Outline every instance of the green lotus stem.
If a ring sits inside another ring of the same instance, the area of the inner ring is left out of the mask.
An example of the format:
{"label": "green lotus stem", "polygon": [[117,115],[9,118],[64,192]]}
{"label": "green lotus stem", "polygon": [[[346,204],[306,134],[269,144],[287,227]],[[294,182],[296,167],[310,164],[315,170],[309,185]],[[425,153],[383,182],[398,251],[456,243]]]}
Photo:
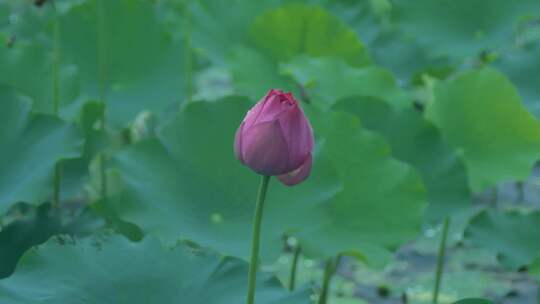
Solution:
{"label": "green lotus stem", "polygon": [[255,296],[256,276],[258,265],[259,252],[260,246],[260,232],[262,220],[265,199],[268,187],[270,176],[262,176],[256,203],[253,226],[253,230],[251,248],[251,255],[249,267],[248,280],[248,287],[247,304],[255,304]]}
{"label": "green lotus stem", "polygon": [[53,59],[52,73],[53,83],[53,111],[54,115],[59,116],[60,98],[60,88],[59,75],[60,53],[60,27],[58,15],[54,2],[51,2],[53,7],[55,17],[54,17],[53,42],[54,40]]}
{"label": "green lotus stem", "polygon": [[289,283],[289,290],[292,291],[295,289],[295,283],[296,279],[297,267],[298,262],[301,251],[301,246],[297,245],[294,250],[292,263],[291,268]]}
{"label": "green lotus stem", "polygon": [[184,33],[185,55],[184,62],[185,60],[185,69],[186,89],[187,101],[188,103],[192,101],[193,90],[192,85],[193,87],[192,77],[193,71],[192,73],[193,66],[191,50],[192,38],[192,31],[190,5],[190,0],[185,0],[184,15],[185,29]]}
{"label": "green lotus stem", "polygon": [[323,277],[323,284],[321,292],[319,299],[318,304],[326,304],[327,302],[330,286],[331,280],[333,276],[336,272],[341,260],[342,256],[340,253],[335,259],[331,258],[328,259],[325,266],[325,269]]}
{"label": "green lotus stem", "polygon": [[[97,15],[97,29],[98,51],[99,86],[99,96],[104,105],[103,111],[101,112],[100,123],[100,127],[101,131],[105,131],[106,125],[106,91],[107,73],[106,42],[105,33],[106,33],[104,0],[98,0]],[[101,185],[100,190],[101,198],[104,199],[107,197],[107,193],[106,160],[104,153],[102,152],[99,158],[99,172]]]}
{"label": "green lotus stem", "polygon": [[[60,54],[60,27],[58,15],[54,2],[50,2],[54,11],[54,21],[53,36],[54,46],[53,53],[52,76],[53,82],[52,86],[53,96],[53,112],[55,116],[59,117],[60,99],[60,85],[59,76]],[[61,162],[60,160],[55,164],[54,171],[53,203],[53,207],[60,207],[61,177]]]}
{"label": "green lotus stem", "polygon": [[319,298],[318,304],[326,304],[327,302],[328,294],[329,292],[330,282],[334,272],[334,262],[332,258],[331,258],[326,261],[325,268],[323,278],[323,283],[321,292]]}
{"label": "green lotus stem", "polygon": [[107,73],[106,45],[106,41],[105,34],[106,32],[104,0],[98,0],[97,3],[97,43],[99,79],[99,96],[101,101],[105,103],[105,97]]}
{"label": "green lotus stem", "polygon": [[450,218],[448,216],[444,221],[442,229],[442,233],[437,262],[435,277],[435,283],[433,293],[433,297],[432,304],[438,304],[438,296],[444,268],[444,264],[446,248],[446,244],[449,226],[450,222]]}

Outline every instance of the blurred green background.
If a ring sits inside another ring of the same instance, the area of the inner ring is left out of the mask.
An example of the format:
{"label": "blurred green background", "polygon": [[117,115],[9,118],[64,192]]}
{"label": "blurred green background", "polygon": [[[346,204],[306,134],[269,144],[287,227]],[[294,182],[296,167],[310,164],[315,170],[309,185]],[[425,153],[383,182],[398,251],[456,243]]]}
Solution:
{"label": "blurred green background", "polygon": [[[293,189],[272,182],[263,224],[262,271],[259,303],[315,303],[321,284],[325,260],[344,254],[331,285],[330,304],[431,303],[442,223],[449,219],[448,250],[439,303],[452,303],[466,297],[488,298],[495,303],[540,303],[540,173],[536,165],[540,157],[540,0],[323,0],[301,1],[269,0],[0,0],[0,293],[0,303],[81,303],[83,298],[93,303],[229,303],[242,303],[247,256],[258,177],[236,161],[232,151],[234,133],[248,109],[273,87],[293,92],[313,124],[317,143],[312,177]],[[301,246],[296,293],[286,293],[295,246]]]}

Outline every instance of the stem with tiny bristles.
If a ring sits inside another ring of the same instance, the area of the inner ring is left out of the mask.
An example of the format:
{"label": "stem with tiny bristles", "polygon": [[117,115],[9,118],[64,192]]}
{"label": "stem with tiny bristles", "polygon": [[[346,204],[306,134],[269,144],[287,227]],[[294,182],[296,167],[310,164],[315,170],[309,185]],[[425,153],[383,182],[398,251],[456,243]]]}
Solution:
{"label": "stem with tiny bristles", "polygon": [[450,218],[448,216],[444,221],[442,229],[442,233],[437,262],[435,277],[435,283],[433,293],[433,297],[432,304],[438,304],[438,296],[442,279],[444,267],[445,254],[446,250],[446,244],[449,226],[450,222]]}
{"label": "stem with tiny bristles", "polygon": [[[106,92],[107,72],[106,45],[105,30],[106,26],[104,2],[106,0],[98,0],[97,17],[97,22],[98,58],[99,80],[99,97],[104,106],[101,112],[100,123],[100,128],[102,132],[105,132],[106,124]],[[99,172],[101,185],[100,186],[100,193],[101,199],[105,199],[107,195],[106,159],[104,152],[101,152],[99,159]]]}
{"label": "stem with tiny bristles", "polygon": [[264,205],[266,194],[268,187],[270,176],[262,176],[257,199],[254,216],[251,249],[251,257],[249,266],[248,281],[248,285],[247,304],[255,304],[255,297],[256,275],[258,267],[259,252],[260,246],[260,233],[263,213]]}
{"label": "stem with tiny bristles", "polygon": [[[60,51],[60,27],[58,13],[55,5],[53,1],[51,1],[51,5],[54,12],[53,37],[53,53],[52,74],[53,112],[55,116],[59,117],[60,99],[60,83],[59,79]],[[58,160],[54,167],[53,206],[57,208],[60,206],[61,180],[61,170],[62,172],[61,160]]]}
{"label": "stem with tiny bristles", "polygon": [[186,98],[188,103],[192,101],[193,91],[193,62],[191,50],[192,50],[192,30],[191,19],[190,4],[190,0],[184,0],[184,21],[185,27],[184,36],[185,56],[184,61],[185,67],[186,91]]}
{"label": "stem with tiny bristles", "polygon": [[318,304],[326,304],[327,302],[328,295],[329,291],[331,278],[333,274],[334,264],[333,258],[329,258],[326,262],[323,277],[323,283],[320,295],[319,296]]}
{"label": "stem with tiny bristles", "polygon": [[328,259],[325,265],[325,269],[323,277],[323,283],[321,292],[319,297],[318,304],[326,304],[328,300],[328,296],[330,292],[330,286],[331,280],[337,270],[342,258],[342,254],[338,254],[337,257]]}
{"label": "stem with tiny bristles", "polygon": [[301,252],[301,246],[297,244],[294,250],[291,268],[289,283],[289,290],[292,291],[295,289],[296,276],[298,264],[299,257]]}

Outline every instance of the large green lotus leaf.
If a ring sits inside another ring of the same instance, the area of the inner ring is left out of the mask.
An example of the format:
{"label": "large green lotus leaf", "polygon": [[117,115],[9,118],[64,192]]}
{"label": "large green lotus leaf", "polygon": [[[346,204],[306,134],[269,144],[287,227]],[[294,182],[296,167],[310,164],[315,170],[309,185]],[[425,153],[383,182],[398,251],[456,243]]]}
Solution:
{"label": "large green lotus leaf", "polygon": [[396,29],[395,31],[387,31],[381,32],[373,42],[369,46],[370,53],[373,57],[373,61],[389,69],[395,74],[397,78],[406,82],[410,82],[412,76],[417,72],[430,66],[443,66],[448,63],[447,57],[436,56],[430,52],[430,48],[426,48],[421,46],[416,37],[406,37]]}
{"label": "large green lotus leaf", "polygon": [[[0,84],[11,86],[19,92],[33,99],[33,110],[44,113],[52,114],[54,107],[53,64],[54,63],[52,51],[41,42],[35,41],[25,41],[20,39],[15,41],[11,47],[0,47],[0,65],[2,68],[2,73],[0,73]],[[72,109],[77,107],[78,103],[77,98],[80,92],[79,73],[75,66],[62,64],[59,68],[59,100],[61,113],[63,117],[71,117],[74,112]],[[8,39],[7,36],[2,38]]]}
{"label": "large green lotus leaf", "polygon": [[391,70],[399,80],[405,83],[409,83],[413,74],[429,67],[435,68],[444,67],[449,63],[447,56],[438,55],[433,53],[430,46],[427,47],[418,41],[417,35],[404,35],[400,28],[388,22],[393,5],[392,1],[386,0],[362,1],[319,1],[315,1],[327,8],[357,32],[361,39],[365,44],[374,62],[382,66]]}
{"label": "large green lotus leaf", "polygon": [[[66,240],[61,243],[53,239],[38,248],[27,253],[21,261],[15,274],[8,278],[0,281],[0,301],[5,304],[32,303],[163,303],[218,304],[243,303],[247,287],[247,264],[237,260],[204,253],[193,253],[183,246],[171,249],[162,246],[157,240],[148,238],[138,243],[133,243],[120,236],[112,236],[103,240],[90,238],[79,240]],[[259,276],[256,297],[257,303],[282,304],[311,303],[306,290],[288,294],[275,278],[264,274]]]}
{"label": "large green lotus leaf", "polygon": [[[144,0],[135,1],[127,0],[110,1],[101,0],[97,1],[88,1],[74,5],[60,17],[62,62],[75,64],[79,69],[83,92],[88,98],[99,99],[100,81],[104,81],[106,88],[107,117],[112,126],[124,126],[133,119],[139,111],[148,110],[160,113],[179,103],[184,95],[183,67],[184,51],[181,39],[174,38],[167,26],[160,21],[157,8],[152,1]],[[99,37],[99,19],[97,14],[102,11],[103,35]],[[100,60],[103,68],[100,72]]]}
{"label": "large green lotus leaf", "polygon": [[[244,258],[248,256],[254,204],[259,177],[235,159],[232,149],[235,130],[249,107],[249,102],[233,98],[209,103],[201,102],[188,105],[161,131],[160,140],[143,141],[116,155],[114,164],[119,170],[126,187],[125,197],[114,203],[118,214],[122,219],[138,225],[147,233],[157,235],[168,243],[186,238],[206,247],[211,247],[223,253]],[[337,178],[333,163],[339,160],[351,166],[353,160],[329,153],[330,144],[323,144],[327,140],[318,132],[318,144],[311,178],[296,187],[286,187],[277,182],[271,182],[263,220],[262,239],[262,257],[265,262],[274,261],[281,250],[283,235],[302,235],[302,241],[320,240],[310,245],[309,254],[316,257],[328,257],[347,250],[370,259],[379,258],[381,253],[409,238],[415,232],[420,220],[424,193],[420,182],[410,167],[390,159],[380,138],[371,140],[370,135],[365,135],[368,139],[354,147],[347,156],[359,153],[367,154],[372,171],[358,170],[357,174],[344,175],[341,182]],[[345,192],[334,199],[345,179],[357,189],[353,194],[368,197],[361,200]],[[350,238],[320,237],[319,232],[329,236],[337,230]],[[366,175],[375,173],[378,166],[383,168],[377,176],[366,179]],[[316,132],[322,131],[319,123],[314,123]],[[404,211],[398,206],[408,205]],[[350,139],[337,137],[344,142]],[[380,182],[382,186],[373,187]]]}
{"label": "large green lotus leaf", "polygon": [[235,90],[240,94],[248,96],[254,100],[258,100],[266,94],[269,88],[277,88],[296,93],[297,89],[292,82],[285,76],[280,74],[276,63],[265,55],[252,48],[238,46],[232,49],[227,60],[228,67],[232,75]]}
{"label": "large green lotus leaf", "polygon": [[540,255],[540,212],[536,211],[528,214],[523,214],[516,212],[499,212],[491,210],[492,211],[483,211],[472,219],[465,232],[466,239],[475,244],[497,252],[502,263],[513,268],[531,264],[535,258]]}
{"label": "large green lotus leaf", "polygon": [[361,39],[365,44],[374,62],[392,71],[399,80],[408,81],[413,73],[429,65],[436,64],[439,58],[430,53],[430,49],[423,47],[416,41],[416,37],[411,35],[403,35],[399,27],[389,26],[388,18],[392,10],[393,2],[388,0],[360,1],[348,0],[344,1],[322,0],[316,1],[320,3],[357,32]]}
{"label": "large green lotus leaf", "polygon": [[267,11],[256,19],[250,30],[251,38],[255,45],[277,61],[287,61],[303,53],[312,56],[333,56],[338,57],[355,66],[363,66],[371,62],[364,46],[355,32],[344,24],[336,17],[320,7],[303,4],[288,4],[279,8]]}
{"label": "large green lotus leaf", "polygon": [[458,59],[468,56],[474,56],[484,50],[498,49],[512,42],[512,37],[518,18],[524,15],[538,14],[540,7],[538,1],[532,0],[515,1],[497,0],[422,0],[416,1],[400,0],[394,2],[392,13],[393,20],[401,31],[406,35],[413,37],[417,37],[423,46],[435,55],[447,55]]}
{"label": "large green lotus leaf", "polygon": [[11,99],[3,99],[0,115],[0,214],[5,212],[12,203],[23,201],[34,204],[40,203],[52,194],[54,164],[60,159],[77,158],[81,154],[83,139],[77,127],[53,116],[42,114],[34,114],[30,112],[31,105],[27,102],[21,102]]}
{"label": "large green lotus leaf", "polygon": [[[124,198],[114,203],[120,218],[138,225],[146,232],[157,235],[167,243],[174,243],[179,239],[188,239],[230,255],[247,258],[250,250],[249,244],[256,194],[260,177],[239,163],[234,157],[233,142],[235,131],[251,104],[242,98],[231,98],[210,103],[202,102],[187,105],[161,132],[160,139],[143,141],[115,155],[115,165],[119,170],[127,190]],[[312,175],[307,181],[296,187],[286,187],[276,181],[271,182],[263,220],[262,255],[265,261],[274,261],[281,251],[283,234],[309,224],[320,216],[316,208],[335,194],[340,188],[330,165],[317,154]]]}
{"label": "large green lotus leaf", "polygon": [[336,16],[346,24],[357,32],[363,42],[365,43],[366,47],[370,47],[370,46],[380,33],[381,29],[381,20],[380,18],[387,14],[390,6],[388,6],[389,2],[385,0],[369,1],[352,1],[348,0],[344,1],[324,0],[308,1],[311,3],[316,3],[329,10],[332,14]]}
{"label": "large green lotus leaf", "polygon": [[391,146],[393,156],[402,161],[412,165],[418,170],[427,187],[429,204],[425,216],[428,221],[437,221],[467,208],[470,202],[470,194],[465,166],[462,160],[457,154],[443,139],[440,133],[433,124],[424,119],[420,113],[412,108],[404,109],[395,109],[379,99],[357,97],[342,100],[335,104],[335,109],[346,111],[359,117],[363,126],[384,136]]}
{"label": "large green lotus leaf", "polygon": [[536,45],[530,46],[526,48],[518,49],[503,53],[499,59],[494,64],[504,72],[517,87],[521,96],[522,96],[527,108],[538,117],[540,117],[540,90],[538,90],[538,85],[540,82],[540,41]]}
{"label": "large green lotus leaf", "polygon": [[435,123],[452,146],[463,152],[470,178],[470,184],[473,190],[480,191],[503,181],[525,179],[530,173],[532,166],[540,158],[540,124],[524,107],[515,88],[506,77],[495,70],[488,68],[484,68],[467,72],[452,80],[437,84],[434,89],[434,101],[427,106],[427,117]]}
{"label": "large green lotus leaf", "polygon": [[339,58],[311,58],[307,56],[299,56],[288,62],[281,65],[281,72],[291,76],[300,84],[306,88],[309,97],[323,109],[327,109],[338,100],[346,97],[355,96],[361,96],[378,97],[398,106],[402,106],[407,102],[407,97],[404,91],[400,90],[393,75],[388,71],[380,67],[372,66],[361,68],[352,67]]}
{"label": "large green lotus leaf", "polygon": [[[270,45],[260,35],[275,34],[279,36],[291,34],[288,28],[278,29],[265,23],[270,18],[286,18],[290,14],[300,12],[304,19],[300,20],[297,16],[287,21],[290,25],[292,19],[300,26],[306,25],[306,34],[313,38],[305,41],[306,45],[297,47],[303,41],[292,41],[301,38],[303,29],[289,37],[283,37],[294,45],[283,44],[276,50],[283,50],[290,48],[291,56],[305,52],[309,54],[320,56],[324,55],[341,57],[347,60],[354,57],[356,62],[366,57],[363,47],[354,33],[321,8],[297,4],[284,6],[275,10],[281,0],[252,1],[238,0],[234,1],[242,10],[234,12],[234,16],[229,16],[226,12],[233,3],[220,1],[199,1],[190,5],[193,22],[193,43],[202,54],[206,54],[217,63],[226,65],[231,71],[237,93],[246,94],[253,98],[259,98],[267,92],[269,86],[296,92],[296,87],[285,77],[278,72],[277,62],[287,59],[266,48]],[[318,32],[321,27],[329,31],[337,30],[340,34],[335,39],[340,40],[347,40],[349,34],[354,47],[358,46],[357,54],[353,55],[354,50],[344,41],[341,47],[332,40],[330,36],[326,37]],[[248,27],[252,24],[255,17],[262,14],[256,20],[253,28],[251,41],[246,36]],[[326,42],[331,43],[329,48],[325,47]],[[287,16],[280,16],[282,11]],[[277,45],[273,42],[270,46]]]}
{"label": "large green lotus leaf", "polygon": [[[262,14],[265,10],[279,6],[283,0],[261,0],[257,1],[245,0],[200,0],[200,1],[190,1],[190,14],[192,26],[192,34],[193,44],[202,54],[206,55],[215,62],[223,62],[228,54],[228,50],[232,49],[240,45],[249,45],[248,29],[256,17]],[[238,9],[230,9],[233,7]]]}
{"label": "large green lotus leaf", "polygon": [[324,114],[327,120],[322,127],[319,119],[314,121],[315,128],[324,129],[324,149],[337,171],[344,188],[325,207],[326,218],[312,223],[298,232],[305,254],[318,256],[332,256],[343,252],[363,258],[376,264],[387,248],[391,250],[416,236],[419,230],[426,202],[425,188],[417,172],[408,165],[391,158],[390,148],[383,138],[360,127],[359,120],[351,114],[339,113]]}

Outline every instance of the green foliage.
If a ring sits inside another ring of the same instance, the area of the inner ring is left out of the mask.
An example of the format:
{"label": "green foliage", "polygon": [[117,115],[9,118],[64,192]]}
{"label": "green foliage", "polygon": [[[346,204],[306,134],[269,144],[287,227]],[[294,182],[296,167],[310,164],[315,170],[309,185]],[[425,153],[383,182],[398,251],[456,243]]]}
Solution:
{"label": "green foliage", "polygon": [[[79,68],[83,93],[99,100],[102,85],[107,103],[107,118],[112,125],[123,126],[134,119],[137,113],[143,110],[149,110],[160,113],[181,102],[184,96],[183,53],[182,41],[172,36],[165,25],[160,22],[157,10],[150,1],[104,1],[100,0],[85,2],[72,8],[60,18],[62,61],[76,64]],[[103,13],[100,21],[98,15],[100,9]],[[100,30],[100,22],[105,28]]]}
{"label": "green foliage", "polygon": [[290,4],[273,10],[268,10],[255,20],[251,28],[251,37],[257,47],[270,56],[279,61],[287,61],[298,55],[305,54],[316,57],[325,56],[335,56],[354,66],[362,66],[367,64],[370,60],[363,45],[359,40],[355,32],[348,28],[338,19],[319,7],[300,4]]}
{"label": "green foliage", "polygon": [[538,117],[540,116],[540,95],[537,88],[540,81],[540,41],[532,45],[518,49],[502,55],[500,59],[494,64],[508,75],[508,76],[517,87],[528,109]]}
{"label": "green foliage", "polygon": [[345,253],[365,259],[373,264],[382,264],[386,256],[383,249],[392,249],[411,238],[417,233],[425,204],[425,189],[417,173],[413,168],[390,157],[390,150],[383,138],[361,128],[357,118],[344,113],[333,113],[327,118],[328,126],[318,126],[319,119],[314,120],[315,128],[323,129],[324,147],[328,157],[332,161],[343,184],[343,190],[332,199],[325,210],[325,217],[310,224],[306,232],[300,231],[301,243],[306,253],[317,252],[319,256],[333,256],[340,253]]}
{"label": "green foliage", "polygon": [[[116,202],[115,206],[121,218],[141,226],[145,232],[157,235],[167,243],[173,243],[180,239],[188,239],[230,255],[247,258],[249,254],[249,243],[255,194],[259,180],[258,176],[240,164],[233,155],[232,142],[238,123],[249,108],[249,102],[244,98],[230,98],[212,103],[201,102],[188,105],[168,124],[162,129],[158,140],[143,141],[116,155],[114,164],[119,170],[127,190],[124,197]],[[296,230],[310,223],[317,214],[317,208],[336,193],[340,187],[330,165],[316,157],[312,178],[298,187],[288,188],[280,184],[271,182],[263,220],[262,245],[263,261],[273,261],[279,253],[282,242],[282,235],[292,229]],[[285,208],[296,212],[282,212]],[[158,209],[154,203],[160,202]]]}
{"label": "green foliage", "polygon": [[[117,209],[123,219],[138,224],[150,233],[155,233],[168,242],[175,242],[178,238],[193,240],[202,245],[215,248],[222,252],[246,258],[248,254],[251,217],[254,207],[252,189],[256,189],[258,178],[234,159],[231,143],[236,127],[250,104],[235,99],[189,105],[161,131],[160,141],[153,140],[142,142],[116,156],[117,165],[128,190],[125,197],[118,202]],[[312,177],[302,185],[290,189],[278,184],[271,184],[263,225],[263,260],[270,261],[276,258],[283,235],[291,233],[305,239],[306,254],[318,257],[329,257],[341,252],[349,252],[359,256],[379,258],[371,252],[394,247],[415,235],[424,202],[423,189],[420,181],[412,169],[388,157],[387,148],[381,139],[361,130],[350,116],[353,129],[358,128],[358,137],[351,140],[345,132],[340,136],[322,133],[327,142],[317,155]],[[356,140],[358,146],[370,147],[363,152],[365,160],[358,164],[365,169],[349,172],[350,166],[339,168],[339,162],[330,163],[327,159],[346,159],[347,163],[362,160],[335,147]],[[342,125],[340,117],[330,120],[329,132],[338,132],[351,125]],[[350,182],[339,195],[331,199],[341,187],[332,168],[345,175],[339,179]],[[384,177],[395,171],[400,172],[395,179],[389,180]],[[374,185],[382,183],[380,192],[372,192]],[[154,207],[156,201],[161,202],[159,210]],[[370,210],[364,218],[361,210]],[[354,215],[350,219],[344,218],[346,214]],[[155,177],[151,180],[145,178],[151,174]],[[388,208],[394,208],[397,212],[388,212]],[[404,201],[407,208],[400,209]],[[218,156],[214,151],[223,151]],[[382,166],[388,171],[379,171]],[[218,132],[224,136],[216,138]]]}
{"label": "green foliage", "polygon": [[253,48],[239,46],[231,50],[229,58],[229,64],[235,85],[237,91],[248,96],[256,100],[260,98],[266,94],[269,86],[282,88],[285,90],[296,92],[297,88],[291,81],[279,73],[278,66],[273,60]]}
{"label": "green foliage", "polygon": [[[282,0],[263,0],[257,1],[235,0],[201,0],[199,1],[191,1],[188,6],[191,17],[193,41],[194,44],[204,56],[207,56],[216,62],[223,62],[228,55],[228,51],[239,45],[247,45],[250,43],[249,34],[249,28],[256,18],[269,9],[275,8],[281,4]],[[231,7],[236,8],[240,9],[231,9]]]}
{"label": "green foliage", "polygon": [[0,175],[0,213],[4,213],[13,202],[27,202],[35,204],[39,203],[46,199],[52,192],[53,181],[52,176],[54,165],[59,159],[75,158],[81,153],[83,138],[80,131],[72,124],[63,121],[51,115],[30,113],[31,107],[30,103],[2,96],[2,111],[0,111],[0,157],[0,168],[2,168]]}
{"label": "green foliage", "polygon": [[[38,6],[29,1],[0,0],[0,278],[0,303],[105,303],[130,302],[243,303],[247,269],[254,204],[259,177],[234,159],[233,135],[249,108],[273,87],[293,92],[311,121],[316,138],[313,169],[308,180],[292,188],[271,180],[263,218],[258,303],[310,303],[316,297],[321,261],[339,255],[349,256],[337,274],[348,292],[331,291],[330,303],[377,303],[366,290],[389,286],[385,301],[397,302],[399,295],[421,303],[432,300],[432,249],[438,241],[438,223],[451,216],[448,259],[476,250],[489,250],[490,262],[471,259],[482,267],[470,270],[471,258],[452,263],[442,281],[440,303],[448,304],[466,296],[494,296],[497,301],[527,274],[539,278],[540,226],[537,173],[533,170],[540,157],[539,91],[540,69],[540,6],[537,0],[392,0],[309,0],[292,2],[280,0],[162,0],[49,0]],[[302,283],[314,285],[290,295],[273,276],[271,267],[288,255],[291,241],[302,247],[301,270]],[[378,280],[355,278],[357,263],[375,266]],[[492,303],[482,299],[463,299],[457,303]],[[514,209],[511,194],[525,205]],[[508,272],[522,267],[530,274]],[[59,207],[50,203],[58,193]],[[512,182],[526,182],[513,190]]]}
{"label": "green foliage", "polygon": [[460,58],[480,53],[481,51],[501,48],[511,41],[514,28],[517,23],[518,18],[524,15],[537,13],[540,6],[537,1],[531,0],[519,1],[515,3],[502,0],[426,0],[414,1],[400,0],[395,2],[392,13],[393,20],[403,32],[418,39],[424,46],[430,47],[432,52],[438,55]]}
{"label": "green foliage", "polygon": [[[138,243],[133,243],[119,236],[80,240],[63,237],[57,241],[53,239],[38,248],[27,253],[14,276],[0,282],[0,300],[5,304],[34,302],[51,303],[82,303],[90,301],[96,303],[157,303],[175,301],[184,301],[188,303],[206,303],[210,304],[241,303],[245,297],[247,265],[235,259],[218,257],[217,255],[192,252],[185,246],[179,246],[171,250],[162,246],[157,240],[148,238]],[[275,304],[291,304],[310,303],[309,296],[305,290],[290,295],[282,288],[277,280],[267,275],[262,275],[259,280],[257,297],[258,303]],[[27,286],[33,286],[32,292],[26,292]]]}
{"label": "green foliage", "polygon": [[394,109],[388,104],[377,98],[361,97],[340,100],[335,106],[336,109],[347,111],[358,116],[363,126],[384,136],[391,146],[393,156],[417,168],[427,187],[429,204],[424,216],[429,221],[437,221],[464,209],[469,206],[470,194],[467,183],[467,176],[464,164],[458,155],[446,144],[438,130],[429,122],[424,119],[420,113],[412,109]]}
{"label": "green foliage", "polygon": [[540,255],[540,240],[537,228],[540,223],[540,212],[534,212],[527,214],[523,214],[515,212],[509,212],[501,213],[493,211],[483,211],[472,219],[465,233],[467,239],[476,244],[495,251],[499,254],[499,258],[501,262],[510,267],[517,268],[532,263],[534,259]]}
{"label": "green foliage", "polygon": [[529,175],[532,167],[538,158],[540,150],[540,123],[525,109],[515,88],[506,77],[493,69],[485,68],[464,73],[454,80],[438,83],[434,89],[434,101],[428,105],[427,115],[440,129],[451,145],[462,152],[470,175],[470,185],[473,190],[480,191],[495,185],[499,182],[514,180],[523,180]]}
{"label": "green foliage", "polygon": [[374,66],[370,66],[362,68],[355,68],[336,58],[312,58],[305,56],[301,56],[281,65],[282,72],[289,75],[305,88],[309,97],[323,109],[327,109],[338,100],[346,97],[357,96],[377,97],[396,105],[405,105],[408,101],[405,92],[399,89],[393,76],[390,72],[380,67]]}
{"label": "green foliage", "polygon": [[[0,83],[15,88],[19,93],[31,98],[34,111],[53,114],[53,72],[52,74],[53,61],[50,51],[43,44],[34,42],[23,41],[15,44],[12,48],[0,47],[0,65],[2,69],[0,76]],[[69,108],[75,103],[80,91],[80,76],[77,67],[72,65],[62,65],[60,68],[59,77],[62,84],[59,96],[61,106],[63,114],[68,115],[73,111]],[[9,39],[6,35],[5,40]]]}

